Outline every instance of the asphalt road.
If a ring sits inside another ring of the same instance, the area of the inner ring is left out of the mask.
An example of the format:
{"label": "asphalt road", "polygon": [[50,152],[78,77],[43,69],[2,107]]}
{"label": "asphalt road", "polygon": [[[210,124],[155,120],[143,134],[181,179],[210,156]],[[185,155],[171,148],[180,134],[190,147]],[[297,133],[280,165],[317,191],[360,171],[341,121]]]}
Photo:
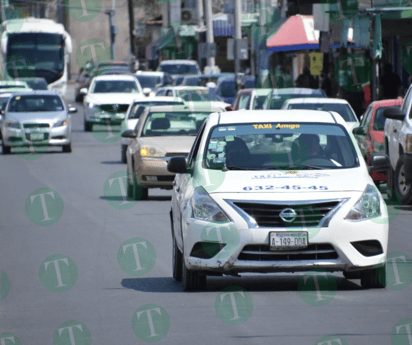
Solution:
{"label": "asphalt road", "polygon": [[[412,232],[412,207],[390,206],[393,216],[391,220],[389,252],[398,252],[409,264],[401,265],[402,259],[396,261],[399,275],[397,281],[392,268],[387,289],[362,290],[359,280],[347,280],[339,273],[333,273],[327,291],[302,291],[302,274],[247,275],[242,277],[208,277],[208,291],[182,293],[179,283],[173,281],[171,273],[171,241],[169,217],[171,191],[151,190],[149,200],[131,204],[125,203],[120,193],[104,198],[104,187],[112,173],[125,172],[126,166],[120,163],[120,143],[101,143],[90,133],[83,132],[82,111],[78,104],[79,112],[73,115],[73,152],[69,154],[53,148],[33,161],[28,155],[0,156],[0,262],[1,276],[0,329],[2,344],[69,344],[73,345],[94,344],[103,345],[143,343],[153,341],[164,344],[340,344],[336,339],[343,338],[349,344],[410,344],[407,335],[391,337],[392,332],[406,333],[407,318],[412,318],[412,268],[410,264]],[[221,291],[230,286],[241,286],[245,291],[222,296]],[[43,193],[46,206],[46,215],[39,196]],[[137,261],[133,248],[140,254]],[[34,193],[38,188],[49,188]],[[69,93],[68,102],[74,100]],[[319,340],[328,335],[335,336]]]}

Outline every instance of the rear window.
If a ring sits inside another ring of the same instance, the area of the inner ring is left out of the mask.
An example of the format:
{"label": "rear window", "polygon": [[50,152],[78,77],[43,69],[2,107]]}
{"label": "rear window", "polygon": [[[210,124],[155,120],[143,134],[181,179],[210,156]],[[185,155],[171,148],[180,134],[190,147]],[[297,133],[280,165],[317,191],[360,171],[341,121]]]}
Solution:
{"label": "rear window", "polygon": [[148,115],[145,122],[141,137],[150,136],[196,136],[205,119],[209,116],[210,112],[175,112],[162,112],[164,113],[153,112]]}
{"label": "rear window", "polygon": [[357,118],[351,109],[347,104],[335,104],[327,103],[323,104],[297,103],[289,104],[288,109],[300,109],[311,110],[330,111],[334,111],[341,115],[343,119],[347,122],[356,122]]}
{"label": "rear window", "polygon": [[146,107],[157,106],[177,105],[181,105],[185,104],[183,102],[173,101],[163,101],[161,102],[136,102],[131,106],[131,110],[128,117],[130,119],[138,119],[143,112]]}
{"label": "rear window", "polygon": [[159,66],[159,71],[165,72],[173,75],[174,74],[196,74],[200,73],[196,65],[190,64],[163,64]]}
{"label": "rear window", "polygon": [[[377,109],[373,126],[373,130],[378,131],[384,131],[385,121],[386,123],[386,118],[383,116],[384,110],[388,108],[389,107],[381,107]],[[395,106],[393,107],[400,108],[400,106],[399,106]]]}
{"label": "rear window", "polygon": [[99,80],[94,83],[92,88],[91,93],[139,93],[139,89],[137,83],[131,80]]}
{"label": "rear window", "polygon": [[297,98],[315,98],[324,97],[322,93],[315,93],[310,94],[294,93],[289,93],[285,94],[285,93],[280,94],[278,93],[272,96],[271,102],[269,108],[270,109],[281,109],[285,101],[290,99]]}
{"label": "rear window", "polygon": [[[236,93],[235,81],[234,80],[230,80],[228,81],[223,81],[220,85],[220,93],[222,97],[226,97],[231,98],[235,97]],[[255,88],[255,81],[252,79],[247,79],[244,88],[248,89],[249,88]]]}

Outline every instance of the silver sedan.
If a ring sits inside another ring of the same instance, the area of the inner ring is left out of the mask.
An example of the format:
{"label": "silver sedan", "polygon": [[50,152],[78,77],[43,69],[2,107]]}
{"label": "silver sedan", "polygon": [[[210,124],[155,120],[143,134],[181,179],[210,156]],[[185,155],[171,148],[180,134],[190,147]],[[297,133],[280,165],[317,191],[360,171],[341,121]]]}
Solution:
{"label": "silver sedan", "polygon": [[6,154],[10,153],[12,148],[32,146],[62,146],[63,152],[71,152],[71,113],[77,112],[77,108],[68,108],[64,103],[61,97],[58,93],[49,91],[34,91],[24,93],[14,94],[10,99],[3,113],[3,120],[1,124],[2,142],[2,153]]}

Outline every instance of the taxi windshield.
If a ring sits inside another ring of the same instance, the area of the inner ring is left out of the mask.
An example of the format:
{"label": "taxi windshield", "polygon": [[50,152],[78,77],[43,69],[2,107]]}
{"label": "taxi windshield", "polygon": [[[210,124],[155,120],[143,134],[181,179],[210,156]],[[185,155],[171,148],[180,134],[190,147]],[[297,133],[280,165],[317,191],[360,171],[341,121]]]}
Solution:
{"label": "taxi windshield", "polygon": [[341,169],[359,166],[357,155],[351,139],[344,128],[336,124],[302,123],[258,123],[254,124],[244,124],[222,125],[214,127],[206,145],[205,160],[205,167],[209,169],[234,170],[267,170],[276,169],[280,170],[297,169],[319,170],[324,169]]}
{"label": "taxi windshield", "polygon": [[148,115],[142,131],[142,137],[155,136],[196,136],[205,119],[209,116],[210,112],[180,112],[176,111],[174,112],[153,112]]}

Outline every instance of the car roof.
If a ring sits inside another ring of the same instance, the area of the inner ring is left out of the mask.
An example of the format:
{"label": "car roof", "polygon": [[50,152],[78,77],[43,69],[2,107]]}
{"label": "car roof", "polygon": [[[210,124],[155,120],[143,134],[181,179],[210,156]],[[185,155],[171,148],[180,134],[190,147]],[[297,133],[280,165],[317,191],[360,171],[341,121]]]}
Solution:
{"label": "car roof", "polygon": [[274,89],[270,88],[247,88],[243,89],[240,89],[239,92],[251,92],[255,91],[257,95],[266,95],[272,91]]}
{"label": "car roof", "polygon": [[197,65],[197,61],[193,60],[166,60],[161,62],[160,65],[169,64],[188,64]]}
{"label": "car roof", "polygon": [[294,98],[287,101],[286,100],[287,104],[292,104],[296,103],[303,104],[349,104],[347,100],[343,99],[331,98]]}
{"label": "car roof", "polygon": [[191,103],[190,105],[180,105],[158,106],[153,106],[149,108],[151,112],[185,112],[189,113],[196,112],[218,112],[222,111],[221,107],[217,107],[210,104],[209,102],[205,103],[201,102],[200,104]]}
{"label": "car roof", "polygon": [[[230,82],[235,81],[235,76],[223,76],[219,78],[219,82]],[[247,75],[246,76],[246,80],[255,80],[255,76]]]}
{"label": "car roof", "polygon": [[171,88],[175,90],[193,90],[208,91],[209,89],[209,88],[201,86],[173,86],[169,87],[164,87],[167,88]]}
{"label": "car roof", "polygon": [[280,89],[273,89],[272,94],[322,94],[322,91],[318,89],[302,88],[282,88]]}
{"label": "car roof", "polygon": [[389,100],[383,100],[375,101],[371,103],[372,106],[377,108],[380,107],[397,106],[402,104],[403,100],[404,99],[391,99]]}
{"label": "car roof", "polygon": [[2,80],[1,82],[0,80],[0,85],[9,85],[24,86],[28,86],[28,85],[25,81],[15,80]]}
{"label": "car roof", "polygon": [[139,75],[158,76],[162,76],[166,73],[165,72],[159,71],[138,71],[134,74]]}
{"label": "car roof", "polygon": [[25,92],[14,93],[14,96],[19,96],[36,95],[52,95],[61,97],[60,93],[56,91],[46,90],[33,90],[29,89],[32,91],[23,91]]}
{"label": "car roof", "polygon": [[137,98],[132,102],[159,102],[172,101],[184,103],[183,99],[179,98],[181,97],[163,96],[157,96],[155,97],[147,97]]}
{"label": "car roof", "polygon": [[287,122],[308,123],[330,123],[332,124],[337,123],[345,125],[346,123],[341,116],[334,112],[333,113],[325,111],[305,110],[239,110],[235,111],[220,113],[219,124],[250,123],[268,123],[279,122],[283,123]]}
{"label": "car roof", "polygon": [[131,80],[136,81],[136,79],[134,75],[123,74],[121,75],[103,75],[94,77],[95,81],[104,80]]}

